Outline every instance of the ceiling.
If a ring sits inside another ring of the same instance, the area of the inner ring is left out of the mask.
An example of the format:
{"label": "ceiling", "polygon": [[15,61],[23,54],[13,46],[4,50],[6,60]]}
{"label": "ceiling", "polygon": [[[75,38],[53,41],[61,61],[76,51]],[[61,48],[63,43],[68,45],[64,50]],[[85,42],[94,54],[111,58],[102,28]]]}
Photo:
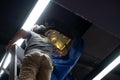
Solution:
{"label": "ceiling", "polygon": [[[120,30],[119,24],[120,26],[119,20],[118,20],[120,16],[118,14],[120,11],[118,10],[120,7],[117,1],[119,0],[111,0],[108,2],[105,0],[96,1],[94,0],[90,1],[84,0],[71,0],[67,1],[59,0],[54,0],[50,2],[50,3],[37,22],[37,24],[41,24],[44,20],[50,19],[54,19],[60,22],[60,25],[56,27],[60,28],[63,33],[74,37],[79,35],[80,36],[81,36],[84,41],[85,45],[85,49],[78,62],[75,66],[72,71],[73,75],[80,80],[90,80],[96,75],[107,65],[115,58],[119,55],[118,50],[119,52],[120,44],[120,34],[119,30]],[[31,10],[34,5],[36,2],[36,0],[13,0],[9,1],[4,0],[6,1],[1,1],[0,10],[1,8],[0,23],[1,27],[0,32],[0,54],[1,52],[0,60],[2,59],[5,51],[5,46],[18,30],[20,29]],[[111,72],[106,76],[102,79],[105,80],[120,80],[120,65],[117,67]]]}

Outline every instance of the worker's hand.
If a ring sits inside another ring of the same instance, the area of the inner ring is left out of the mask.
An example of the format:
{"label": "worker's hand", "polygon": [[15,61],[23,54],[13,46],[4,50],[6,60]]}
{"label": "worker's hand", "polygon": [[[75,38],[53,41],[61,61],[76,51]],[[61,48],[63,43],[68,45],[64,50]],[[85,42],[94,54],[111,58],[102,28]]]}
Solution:
{"label": "worker's hand", "polygon": [[13,45],[13,42],[11,40],[8,44],[7,46],[6,44],[6,49],[11,49]]}

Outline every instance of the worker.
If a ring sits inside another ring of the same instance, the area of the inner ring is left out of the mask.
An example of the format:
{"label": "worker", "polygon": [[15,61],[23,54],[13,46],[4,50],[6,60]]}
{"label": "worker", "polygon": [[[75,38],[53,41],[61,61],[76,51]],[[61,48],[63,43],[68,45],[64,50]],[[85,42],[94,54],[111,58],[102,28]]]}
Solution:
{"label": "worker", "polygon": [[39,25],[35,25],[34,31],[39,29],[39,34],[36,33],[32,31],[28,31],[21,29],[20,29],[10,41],[6,47],[6,48],[10,48],[14,42],[16,42],[18,39],[23,38],[26,40],[26,44],[27,46],[25,50],[25,55],[23,59],[22,65],[20,71],[19,79],[22,80],[50,80],[52,71],[53,71],[53,67],[52,62],[50,55],[50,54],[54,52],[56,48],[44,34],[46,29],[46,27],[42,25],[38,26]]}

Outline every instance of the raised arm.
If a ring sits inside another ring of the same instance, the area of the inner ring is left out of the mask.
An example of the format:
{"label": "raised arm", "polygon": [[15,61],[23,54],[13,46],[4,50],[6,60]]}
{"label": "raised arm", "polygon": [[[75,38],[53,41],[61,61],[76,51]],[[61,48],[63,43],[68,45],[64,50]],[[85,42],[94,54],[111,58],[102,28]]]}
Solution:
{"label": "raised arm", "polygon": [[28,35],[28,32],[22,29],[21,28],[9,42],[7,46],[6,47],[6,48],[10,48],[13,44],[15,42],[19,39],[24,37]]}

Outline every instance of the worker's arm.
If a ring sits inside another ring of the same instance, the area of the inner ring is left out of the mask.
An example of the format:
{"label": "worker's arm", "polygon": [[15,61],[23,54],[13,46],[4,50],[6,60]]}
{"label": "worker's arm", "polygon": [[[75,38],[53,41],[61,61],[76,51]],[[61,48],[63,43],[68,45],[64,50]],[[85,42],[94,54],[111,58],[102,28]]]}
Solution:
{"label": "worker's arm", "polygon": [[13,44],[15,42],[19,39],[24,37],[28,35],[29,33],[26,31],[22,29],[21,28],[9,42],[7,46],[6,47],[6,48],[10,48]]}

